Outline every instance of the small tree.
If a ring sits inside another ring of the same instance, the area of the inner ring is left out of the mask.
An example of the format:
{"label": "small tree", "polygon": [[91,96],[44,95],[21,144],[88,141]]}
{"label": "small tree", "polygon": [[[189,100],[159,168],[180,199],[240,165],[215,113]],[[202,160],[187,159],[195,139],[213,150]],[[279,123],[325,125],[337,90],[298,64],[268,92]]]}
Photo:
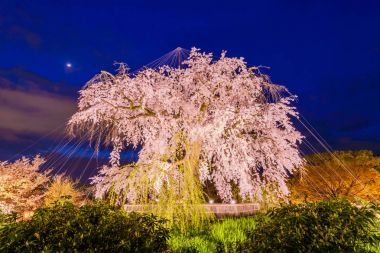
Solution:
{"label": "small tree", "polygon": [[58,175],[54,177],[54,178],[46,192],[44,199],[44,205],[47,206],[52,206],[55,202],[60,200],[63,199],[69,200],[76,204],[83,202],[84,197],[84,193],[83,193],[77,189],[77,184],[68,177],[66,177],[63,175]]}
{"label": "small tree", "polygon": [[24,157],[12,163],[4,162],[0,163],[0,204],[6,206],[13,211],[17,212],[30,211],[38,207],[42,204],[46,189],[48,188],[50,178],[49,177],[49,171],[42,172],[38,169],[45,161],[40,156],[36,156],[32,160]]}
{"label": "small tree", "polygon": [[345,197],[353,200],[357,198],[379,202],[380,200],[380,174],[379,170],[380,162],[380,157],[374,156],[372,152],[367,150],[359,151],[337,151],[332,153],[322,153],[305,156],[306,163],[301,173],[297,174],[291,182],[292,201],[309,201],[331,199],[329,198]]}

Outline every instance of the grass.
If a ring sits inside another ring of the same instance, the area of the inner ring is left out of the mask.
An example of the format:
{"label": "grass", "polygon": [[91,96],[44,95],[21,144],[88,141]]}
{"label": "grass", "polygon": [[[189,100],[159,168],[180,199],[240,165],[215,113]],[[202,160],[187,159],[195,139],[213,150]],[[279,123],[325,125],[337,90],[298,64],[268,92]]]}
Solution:
{"label": "grass", "polygon": [[259,215],[258,216],[235,218],[228,218],[223,220],[219,220],[208,225],[201,230],[195,230],[191,231],[185,235],[180,233],[179,231],[173,231],[168,241],[168,245],[172,252],[197,252],[201,253],[206,252],[243,252],[245,243],[248,241],[249,234],[255,229],[258,223],[263,217]]}

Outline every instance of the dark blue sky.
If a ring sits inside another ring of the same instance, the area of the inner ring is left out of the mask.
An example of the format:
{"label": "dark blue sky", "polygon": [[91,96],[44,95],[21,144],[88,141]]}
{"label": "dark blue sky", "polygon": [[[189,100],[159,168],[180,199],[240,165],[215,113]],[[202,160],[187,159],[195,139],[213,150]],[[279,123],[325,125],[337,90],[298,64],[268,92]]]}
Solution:
{"label": "dark blue sky", "polygon": [[[213,52],[217,55],[223,50],[227,50],[229,56],[244,56],[250,65],[263,65],[271,68],[265,72],[271,76],[273,82],[287,86],[291,92],[299,96],[297,106],[301,112],[334,149],[371,149],[380,155],[380,1],[374,1],[230,1],[68,1],[34,1],[1,0],[0,5],[0,159],[8,159],[14,154],[21,152],[28,154],[39,152],[49,152],[50,146],[59,137],[45,137],[31,148],[26,147],[53,130],[52,136],[59,135],[68,117],[73,113],[78,90],[93,76],[101,70],[114,71],[114,61],[126,62],[133,70],[180,46],[184,48],[198,47],[207,52]],[[67,61],[73,64],[72,70],[64,67]]]}

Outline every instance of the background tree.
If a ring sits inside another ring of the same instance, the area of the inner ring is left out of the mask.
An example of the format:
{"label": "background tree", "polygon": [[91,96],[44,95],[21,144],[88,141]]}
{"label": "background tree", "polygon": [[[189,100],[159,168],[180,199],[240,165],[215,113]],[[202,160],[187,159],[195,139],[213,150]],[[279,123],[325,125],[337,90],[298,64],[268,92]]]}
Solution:
{"label": "background tree", "polygon": [[345,197],[354,200],[358,198],[378,202],[380,201],[380,157],[375,157],[372,151],[364,150],[359,151],[338,151],[331,153],[321,153],[305,156],[306,163],[304,167],[290,182],[292,201],[307,201],[322,200],[339,197]]}
{"label": "background tree", "polygon": [[50,181],[49,171],[42,172],[38,169],[45,161],[39,156],[37,156],[33,159],[29,159],[24,157],[12,163],[4,162],[0,163],[0,204],[6,206],[13,211],[18,212],[29,211],[33,210],[41,205]]}

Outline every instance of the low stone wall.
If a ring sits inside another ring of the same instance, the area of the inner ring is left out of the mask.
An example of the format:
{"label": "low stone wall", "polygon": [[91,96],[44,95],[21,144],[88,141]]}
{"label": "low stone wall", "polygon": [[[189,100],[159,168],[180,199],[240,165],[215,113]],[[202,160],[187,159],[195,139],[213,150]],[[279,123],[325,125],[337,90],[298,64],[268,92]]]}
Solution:
{"label": "low stone wall", "polygon": [[217,217],[226,216],[237,216],[254,214],[255,213],[260,209],[259,204],[255,203],[246,203],[244,204],[208,204],[204,205],[210,212],[214,213]]}
{"label": "low stone wall", "polygon": [[[215,214],[215,216],[219,217],[230,216],[235,216],[250,215],[256,213],[260,208],[259,204],[255,203],[247,203],[243,204],[205,204],[204,207],[211,212]],[[144,206],[140,205],[124,205],[125,210],[129,212],[135,211],[136,212],[140,212],[144,210]]]}

